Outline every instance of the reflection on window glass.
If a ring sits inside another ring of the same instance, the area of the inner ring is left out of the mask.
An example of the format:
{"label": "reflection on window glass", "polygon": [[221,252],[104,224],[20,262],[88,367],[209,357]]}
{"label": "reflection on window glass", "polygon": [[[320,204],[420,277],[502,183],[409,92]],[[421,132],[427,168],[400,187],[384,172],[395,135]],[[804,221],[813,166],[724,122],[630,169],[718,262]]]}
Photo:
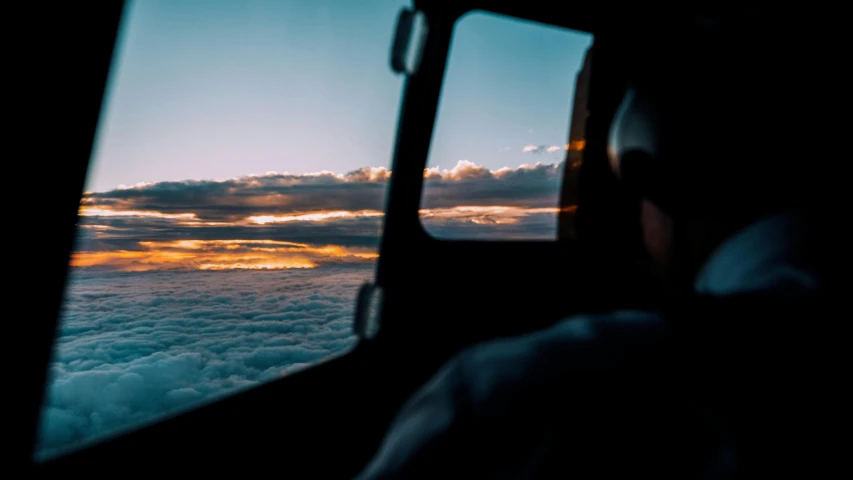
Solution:
{"label": "reflection on window glass", "polygon": [[[427,232],[437,237],[476,239],[555,239],[564,169],[577,170],[583,145],[583,116],[569,122],[573,106],[576,114],[585,112],[585,97],[581,72],[592,36],[588,34],[474,11],[456,22],[427,169],[420,218]],[[569,214],[573,208],[570,203],[566,208]]]}
{"label": "reflection on window glass", "polygon": [[353,345],[351,319],[358,286],[373,276],[384,197],[402,81],[391,73],[386,60],[396,16],[406,0],[202,2],[147,0],[127,4],[92,164],[81,204],[77,243],[50,372],[37,456],[44,460],[102,438],[310,365]]}

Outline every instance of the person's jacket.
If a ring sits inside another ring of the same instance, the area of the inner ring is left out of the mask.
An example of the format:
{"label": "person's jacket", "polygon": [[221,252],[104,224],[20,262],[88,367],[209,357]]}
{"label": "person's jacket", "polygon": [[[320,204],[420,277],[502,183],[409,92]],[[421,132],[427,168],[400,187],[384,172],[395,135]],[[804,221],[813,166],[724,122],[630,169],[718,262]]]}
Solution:
{"label": "person's jacket", "polygon": [[[611,478],[627,475],[642,478],[730,478],[756,472],[763,475],[811,467],[805,451],[818,442],[815,423],[830,422],[812,410],[798,410],[798,401],[820,401],[824,379],[812,370],[819,361],[803,348],[809,333],[796,312],[811,311],[807,299],[820,293],[821,279],[809,256],[813,246],[801,215],[789,212],[760,221],[728,239],[711,257],[696,280],[697,303],[673,308],[671,312],[620,311],[605,315],[573,316],[547,329],[519,337],[488,342],[464,350],[451,360],[402,407],[374,458],[359,476],[359,480],[395,478]],[[794,316],[801,331],[791,330],[788,315]]]}

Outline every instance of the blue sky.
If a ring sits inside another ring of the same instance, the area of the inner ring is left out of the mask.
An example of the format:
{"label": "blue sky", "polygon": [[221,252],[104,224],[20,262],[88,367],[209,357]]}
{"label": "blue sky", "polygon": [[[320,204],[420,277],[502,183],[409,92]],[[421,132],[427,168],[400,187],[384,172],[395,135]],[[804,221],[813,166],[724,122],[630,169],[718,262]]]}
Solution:
{"label": "blue sky", "polygon": [[575,78],[591,40],[591,35],[473,11],[458,21],[448,63],[429,161],[430,166],[452,167],[461,158],[490,168],[513,167],[533,161],[554,162],[562,160],[562,151],[552,156],[532,157],[521,150],[526,145],[565,145],[568,136],[569,114],[574,93]]}
{"label": "blue sky", "polygon": [[[114,431],[129,428],[302,368],[352,345],[352,303],[359,285],[372,278],[381,231],[388,171],[391,155],[403,82],[388,66],[389,42],[402,0],[253,1],[225,0],[138,0],[129,4],[113,69],[87,190],[82,199],[71,277],[58,336],[39,447],[40,455],[51,455]],[[574,78],[590,39],[582,35],[474,13],[460,21],[451,55],[429,164],[450,170],[428,172],[421,218],[428,231],[440,238],[504,239],[555,239],[562,161]],[[500,169],[539,162],[537,167]]]}
{"label": "blue sky", "polygon": [[[399,0],[253,1],[224,0],[186,1],[147,0],[128,3],[88,184],[90,191],[106,191],[123,184],[193,179],[221,179],[268,172],[310,173],[325,170],[342,173],[369,166],[389,166],[403,82],[388,66],[388,50],[397,13],[407,2]],[[590,38],[584,35],[476,13],[460,21],[454,41],[429,165],[450,168],[463,158],[490,168],[560,160],[560,156],[534,156],[521,152],[524,145],[565,143],[573,81]]]}

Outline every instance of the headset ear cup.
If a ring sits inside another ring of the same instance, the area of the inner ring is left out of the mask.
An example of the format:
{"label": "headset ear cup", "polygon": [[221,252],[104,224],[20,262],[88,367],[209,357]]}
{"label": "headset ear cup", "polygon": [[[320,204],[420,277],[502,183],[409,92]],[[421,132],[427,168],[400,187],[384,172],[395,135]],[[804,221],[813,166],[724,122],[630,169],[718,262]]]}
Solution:
{"label": "headset ear cup", "polygon": [[624,152],[619,156],[618,171],[618,175],[623,184],[630,192],[639,196],[646,196],[651,165],[653,159],[650,154],[642,150],[637,149]]}
{"label": "headset ear cup", "polygon": [[623,153],[619,158],[619,175],[623,183],[630,193],[638,198],[647,199],[666,212],[671,212],[674,206],[671,201],[671,194],[666,187],[666,173],[661,167],[660,162],[647,152],[639,149],[633,149]]}

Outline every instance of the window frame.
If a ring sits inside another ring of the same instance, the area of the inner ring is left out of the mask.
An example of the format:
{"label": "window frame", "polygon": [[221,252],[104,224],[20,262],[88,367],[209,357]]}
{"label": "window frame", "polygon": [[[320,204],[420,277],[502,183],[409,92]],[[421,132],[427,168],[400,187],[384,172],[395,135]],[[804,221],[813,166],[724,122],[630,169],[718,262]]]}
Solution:
{"label": "window frame", "polygon": [[[595,35],[590,32],[566,26],[561,23],[546,22],[539,19],[533,19],[505,13],[500,9],[493,9],[482,6],[474,6],[464,10],[453,19],[449,45],[446,51],[438,101],[433,118],[433,128],[426,151],[426,157],[424,163],[424,169],[429,167],[430,153],[434,137],[434,129],[438,121],[442,98],[441,91],[444,87],[447,68],[449,64],[456,32],[460,21],[469,16],[475,14],[491,15],[503,20],[525,22],[531,25],[572,31],[578,33],[585,33],[593,37],[585,52],[585,57],[590,55],[593,46],[595,42]],[[420,215],[420,209],[426,196],[426,180],[422,179],[420,187],[421,191],[418,212],[418,224],[420,228],[418,234],[439,242],[448,243],[491,242],[528,242],[549,244],[564,241],[570,237],[566,233],[574,230],[573,224],[568,226],[563,224],[565,211],[564,201],[567,197],[567,175],[564,170],[559,186],[557,204],[553,207],[558,209],[553,239],[531,238],[505,239],[504,238],[482,239],[459,237],[441,237],[430,234]],[[575,109],[578,92],[578,81],[581,75],[589,76],[589,61],[584,61],[576,72],[571,108],[567,112],[569,118],[567,136],[567,144],[574,130],[577,113]],[[568,159],[565,155],[562,162]],[[575,198],[578,192],[574,192]],[[587,121],[584,116],[583,122]]]}

